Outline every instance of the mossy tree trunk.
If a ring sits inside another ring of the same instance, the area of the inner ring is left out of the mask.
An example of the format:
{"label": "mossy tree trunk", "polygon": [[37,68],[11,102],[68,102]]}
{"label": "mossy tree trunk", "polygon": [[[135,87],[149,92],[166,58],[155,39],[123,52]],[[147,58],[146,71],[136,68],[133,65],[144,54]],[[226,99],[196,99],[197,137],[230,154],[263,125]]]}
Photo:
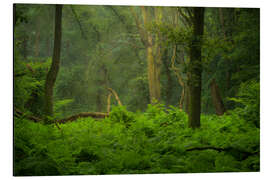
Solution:
{"label": "mossy tree trunk", "polygon": [[194,15],[192,19],[193,23],[193,38],[190,45],[190,60],[188,76],[189,99],[189,108],[188,113],[189,123],[189,127],[194,128],[199,128],[200,126],[201,101],[201,75],[202,71],[201,56],[201,50],[202,38],[204,26],[204,8],[195,7],[193,13],[194,11]]}
{"label": "mossy tree trunk", "polygon": [[45,87],[45,115],[48,116],[52,116],[53,114],[53,91],[54,85],[56,80],[60,65],[60,61],[61,41],[61,34],[62,14],[62,5],[56,5],[55,12],[55,25],[54,44],[53,55],[52,59],[52,63],[46,78]]}
{"label": "mossy tree trunk", "polygon": [[[162,58],[161,51],[160,41],[158,36],[157,36],[153,39],[151,32],[147,30],[148,27],[151,23],[149,7],[141,7],[143,18],[144,27],[145,33],[144,31],[145,37],[145,44],[147,51],[147,64],[149,91],[150,97],[150,101],[152,104],[155,103],[160,102],[161,95],[160,84],[160,75]],[[155,16],[154,18],[158,21],[160,21],[160,17],[162,17],[162,15],[161,11],[157,11],[159,12],[155,12]]]}

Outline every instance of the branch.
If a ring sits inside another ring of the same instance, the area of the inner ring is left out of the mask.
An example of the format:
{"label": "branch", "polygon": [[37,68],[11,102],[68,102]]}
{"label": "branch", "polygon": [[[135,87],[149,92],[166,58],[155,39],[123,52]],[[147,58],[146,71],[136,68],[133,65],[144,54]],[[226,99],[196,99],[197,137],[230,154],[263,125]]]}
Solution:
{"label": "branch", "polygon": [[115,91],[111,88],[107,88],[114,96],[115,97],[117,101],[119,106],[122,106],[122,104],[116,92],[117,91]]}
{"label": "branch", "polygon": [[140,35],[141,42],[142,42],[145,47],[147,44],[146,37],[146,33],[145,31],[140,25],[138,17],[135,12],[133,8],[134,7],[130,7],[130,9],[135,19],[135,22]]}
{"label": "branch", "polygon": [[35,122],[40,122],[43,120],[39,118],[34,116],[25,114],[21,111],[18,109],[14,107],[15,116],[19,117],[20,116],[25,116],[26,118]]}
{"label": "branch", "polygon": [[219,152],[228,150],[229,149],[214,147],[194,147],[186,150],[187,151],[202,150],[215,150]]}
{"label": "branch", "polygon": [[[183,18],[186,23],[187,24],[189,25],[187,26],[191,26],[192,24],[191,18],[193,17],[189,17],[185,14],[184,13],[181,8],[178,8],[178,11],[181,16],[182,18],[183,16]],[[188,10],[187,12],[190,14],[190,13]]]}
{"label": "branch", "polygon": [[203,150],[215,150],[219,152],[225,151],[226,152],[231,152],[233,153],[231,154],[235,154],[232,152],[234,152],[242,153],[243,155],[241,159],[242,160],[244,160],[250,156],[256,155],[260,153],[258,152],[260,151],[252,152],[245,151],[231,147],[223,148],[215,147],[211,147],[207,146],[209,147],[195,147],[185,150],[188,151]]}
{"label": "branch", "polygon": [[193,9],[189,8],[185,8],[188,13],[190,18],[193,18],[194,16]]}
{"label": "branch", "polygon": [[[100,118],[104,118],[109,116],[109,113],[95,112],[83,112],[78,114],[70,116],[71,117],[64,118],[60,120],[55,120],[54,122],[56,125],[57,127],[57,123],[64,123],[74,121],[79,118],[85,117]],[[43,119],[40,118],[35,116],[25,114],[21,111],[18,109],[14,107],[14,111],[15,113],[14,115],[18,117],[23,116],[32,121],[37,122],[43,122]],[[59,128],[58,126],[57,128]]]}
{"label": "branch", "polygon": [[108,97],[107,98],[107,113],[111,112],[110,111],[111,97],[112,93],[109,93]]}
{"label": "branch", "polygon": [[75,19],[77,22],[79,26],[81,33],[82,37],[86,39],[87,41],[87,37],[84,32],[82,28],[82,26],[79,20],[78,16],[73,7],[74,6],[70,6],[72,12],[75,18]]}
{"label": "branch", "polygon": [[179,83],[183,88],[184,86],[184,82],[182,78],[179,73],[179,69],[175,67],[175,63],[176,53],[176,46],[174,46],[173,53],[173,55],[171,59],[171,64],[172,62],[171,69],[173,70],[177,77]]}
{"label": "branch", "polygon": [[105,6],[110,9],[111,9],[115,16],[117,16],[117,17],[120,21],[125,27],[129,34],[130,32],[131,34],[130,28],[128,24],[126,24],[126,22],[123,16],[119,14],[113,6]]}
{"label": "branch", "polygon": [[14,77],[21,77],[27,74],[26,72],[24,72],[20,73],[14,74]]}
{"label": "branch", "polygon": [[[128,24],[126,19],[125,16],[122,15],[118,13],[118,11],[112,6],[105,6],[108,8],[112,11],[114,15],[118,18],[125,28],[128,34],[132,35],[132,25],[130,25]],[[135,45],[137,44],[136,42],[136,38],[132,37],[134,36],[129,36],[132,42],[128,44],[131,45],[133,47],[135,51],[134,52],[137,57],[140,61],[142,61],[139,55],[138,50],[142,49],[141,48]],[[134,16],[135,18],[137,17],[135,16]]]}

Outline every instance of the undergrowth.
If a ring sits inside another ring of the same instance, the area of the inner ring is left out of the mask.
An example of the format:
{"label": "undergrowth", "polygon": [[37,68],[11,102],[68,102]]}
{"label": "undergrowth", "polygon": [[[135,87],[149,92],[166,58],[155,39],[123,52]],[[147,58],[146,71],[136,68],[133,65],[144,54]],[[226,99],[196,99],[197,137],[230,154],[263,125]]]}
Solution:
{"label": "undergrowth", "polygon": [[228,115],[221,116],[209,115],[210,116],[202,115],[201,121],[202,127],[195,130],[188,128],[187,117],[186,113],[173,107],[166,109],[161,105],[150,106],[144,113],[135,113],[127,111],[124,107],[114,107],[109,118],[103,119],[82,118],[76,121],[60,125],[61,131],[53,125],[44,125],[32,122],[26,119],[15,117],[14,138],[14,175],[18,176],[53,175],[68,175],[77,174],[81,175],[98,174],[170,173],[207,172],[232,172],[259,171],[259,129],[255,125],[232,112]]}

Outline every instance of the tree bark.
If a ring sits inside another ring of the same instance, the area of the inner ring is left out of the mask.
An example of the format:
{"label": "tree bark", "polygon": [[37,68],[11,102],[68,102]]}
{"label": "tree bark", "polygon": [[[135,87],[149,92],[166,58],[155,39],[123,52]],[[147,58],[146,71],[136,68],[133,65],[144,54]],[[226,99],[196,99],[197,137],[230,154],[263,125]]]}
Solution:
{"label": "tree bark", "polygon": [[157,43],[159,42],[156,38],[155,41],[155,45],[152,35],[149,31],[146,30],[147,26],[151,23],[149,19],[149,13],[147,9],[148,7],[141,7],[142,11],[144,26],[146,32],[142,33],[146,35],[146,37],[141,39],[146,39],[145,43],[147,51],[147,59],[148,81],[149,87],[150,101],[152,104],[160,101],[161,92],[160,89],[160,74],[161,56],[160,47]]}
{"label": "tree bark", "polygon": [[196,7],[194,9],[194,17],[192,18],[193,22],[193,40],[191,41],[190,52],[190,60],[188,76],[188,80],[189,98],[189,115],[188,113],[189,121],[189,127],[194,128],[199,128],[200,126],[201,101],[201,75],[202,71],[201,56],[201,45],[204,26],[204,8],[200,8]]}
{"label": "tree bark", "polygon": [[211,93],[213,105],[215,106],[216,114],[219,115],[223,115],[225,112],[225,108],[221,97],[219,92],[219,88],[215,80],[216,79],[213,79],[210,85],[211,87]]}
{"label": "tree bark", "polygon": [[186,89],[185,96],[185,101],[184,99],[185,103],[185,111],[188,115],[189,113],[189,92],[187,87],[184,89]]}
{"label": "tree bark", "polygon": [[60,65],[60,61],[61,41],[61,36],[62,12],[62,5],[56,5],[55,12],[55,27],[54,42],[54,46],[52,62],[51,66],[46,78],[45,87],[45,115],[50,116],[54,115],[53,114],[53,88],[56,80]]}
{"label": "tree bark", "polygon": [[162,61],[165,68],[165,72],[167,77],[166,92],[166,105],[169,106],[171,101],[172,93],[173,81],[170,69],[170,63],[171,62],[167,61],[168,57],[168,49],[165,49],[164,53],[162,57]]}

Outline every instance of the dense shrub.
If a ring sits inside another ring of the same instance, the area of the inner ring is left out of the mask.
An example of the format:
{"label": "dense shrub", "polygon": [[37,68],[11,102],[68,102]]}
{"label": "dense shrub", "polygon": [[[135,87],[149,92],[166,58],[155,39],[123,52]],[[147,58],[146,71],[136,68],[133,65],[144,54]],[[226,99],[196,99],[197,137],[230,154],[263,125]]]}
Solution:
{"label": "dense shrub", "polygon": [[233,112],[229,115],[219,116],[212,115],[202,116],[202,128],[195,130],[188,128],[187,123],[187,117],[186,113],[173,107],[166,109],[161,105],[149,106],[145,113],[132,113],[128,111],[123,107],[115,107],[110,114],[110,117],[102,120],[97,120],[90,118],[79,119],[73,122],[60,125],[61,130],[57,129],[54,125],[44,125],[23,119],[15,118],[14,139],[15,143],[14,150],[14,173],[17,176],[30,175],[59,175],[82,174],[101,174],[166,173],[209,172],[230,172],[259,171],[259,129],[251,122],[244,119]]}

